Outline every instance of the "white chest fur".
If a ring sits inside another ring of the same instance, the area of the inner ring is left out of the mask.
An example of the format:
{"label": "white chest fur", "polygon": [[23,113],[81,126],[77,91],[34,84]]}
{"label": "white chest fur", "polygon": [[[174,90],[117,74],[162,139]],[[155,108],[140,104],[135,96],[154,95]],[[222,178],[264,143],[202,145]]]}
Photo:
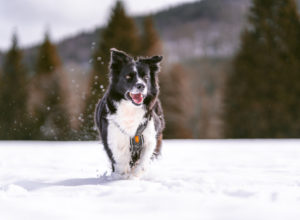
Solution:
{"label": "white chest fur", "polygon": [[110,115],[110,119],[115,121],[119,126],[131,136],[134,136],[137,129],[139,125],[143,122],[144,118],[145,112],[144,108],[141,106],[136,106],[134,105],[129,101],[122,100],[121,102],[117,104],[116,108],[117,110],[116,114]]}
{"label": "white chest fur", "polygon": [[[116,172],[124,174],[130,172],[130,166],[129,164],[131,159],[130,144],[130,137],[134,136],[139,125],[144,122],[145,111],[143,107],[135,106],[131,102],[127,101],[121,101],[116,107],[117,111],[116,113],[108,116],[108,135],[107,139],[108,145],[112,152],[114,159],[116,163],[115,166]],[[143,133],[144,139],[145,140],[140,160],[139,165],[144,166],[150,159],[155,148],[156,140],[156,134],[153,120],[150,120],[148,123],[146,128]]]}

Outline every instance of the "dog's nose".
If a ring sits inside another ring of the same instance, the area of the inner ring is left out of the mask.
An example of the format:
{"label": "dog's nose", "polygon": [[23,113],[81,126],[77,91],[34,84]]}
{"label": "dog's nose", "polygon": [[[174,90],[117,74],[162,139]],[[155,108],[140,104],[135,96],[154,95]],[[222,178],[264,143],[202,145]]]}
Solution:
{"label": "dog's nose", "polygon": [[137,89],[141,91],[144,90],[145,86],[144,84],[138,83],[136,86]]}

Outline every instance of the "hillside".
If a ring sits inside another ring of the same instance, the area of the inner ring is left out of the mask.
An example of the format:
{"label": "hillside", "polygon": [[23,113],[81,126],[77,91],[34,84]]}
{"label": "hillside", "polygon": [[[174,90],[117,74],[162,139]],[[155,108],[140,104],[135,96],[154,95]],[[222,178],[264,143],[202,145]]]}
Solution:
{"label": "hillside", "polygon": [[[166,9],[153,14],[155,24],[163,41],[165,54],[168,56],[169,61],[175,61],[203,56],[222,56],[231,56],[236,50],[239,44],[239,38],[240,32],[245,25],[247,12],[252,0],[203,0],[192,3],[187,3]],[[99,33],[102,27],[100,27],[88,32],[84,32],[68,37],[57,43],[59,53],[62,58],[63,62],[67,64],[71,63],[79,65],[85,69],[89,67],[89,62],[91,54],[97,43]],[[25,48],[25,59],[30,68],[33,66],[36,54],[36,47]],[[144,16],[135,17],[139,27]],[[0,51],[0,63],[3,57]],[[296,1],[300,4],[300,0]]]}
{"label": "hillside", "polygon": [[[245,21],[245,16],[250,0],[205,0],[197,2],[184,4],[169,8],[153,14],[155,24],[163,41],[165,54],[167,54],[170,61],[176,61],[181,58],[185,59],[203,55],[214,56],[224,56],[231,55],[237,47],[239,35],[241,29]],[[59,53],[64,63],[67,64],[74,63],[84,68],[89,67],[89,62],[93,49],[96,45],[101,27],[89,32],[83,32],[73,36],[68,37],[57,43]],[[37,51],[35,46],[30,48],[25,48],[25,60],[31,70],[32,69]],[[134,17],[139,27],[144,16]]]}
{"label": "hillside", "polygon": [[231,56],[236,49],[239,43],[239,34],[245,23],[247,10],[249,6],[249,0],[205,0],[197,2],[186,4],[172,8],[168,10],[162,11],[154,15],[154,19],[162,39],[163,39],[165,52],[171,61],[177,61],[183,59],[188,59],[201,56]]}
{"label": "hillside", "polygon": [[[184,57],[185,58],[206,55],[225,55],[232,54],[238,43],[239,34],[245,20],[244,18],[249,4],[249,0],[205,0],[197,2],[182,4],[153,14],[155,24],[164,44],[164,50],[170,60],[177,60]],[[58,44],[59,51],[64,61],[79,63],[82,65],[87,64],[90,57],[88,54],[91,54],[93,43],[97,43],[98,38],[96,33],[99,29],[92,32],[82,34],[66,39]],[[144,16],[135,17],[137,25],[141,28],[141,23]]]}

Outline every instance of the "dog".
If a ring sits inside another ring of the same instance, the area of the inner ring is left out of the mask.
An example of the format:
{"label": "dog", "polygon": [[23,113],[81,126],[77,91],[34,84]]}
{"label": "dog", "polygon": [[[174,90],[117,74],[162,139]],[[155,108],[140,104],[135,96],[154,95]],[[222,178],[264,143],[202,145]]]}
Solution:
{"label": "dog", "polygon": [[103,97],[97,105],[95,112],[95,120],[104,148],[111,163],[112,172],[124,175],[134,175],[139,176],[147,167],[151,160],[160,155],[162,143],[162,135],[165,125],[163,112],[160,101],[158,97],[159,93],[158,74],[160,67],[160,63],[163,57],[162,56],[142,57],[134,58],[122,51],[112,48],[110,51],[109,76],[109,85]]}

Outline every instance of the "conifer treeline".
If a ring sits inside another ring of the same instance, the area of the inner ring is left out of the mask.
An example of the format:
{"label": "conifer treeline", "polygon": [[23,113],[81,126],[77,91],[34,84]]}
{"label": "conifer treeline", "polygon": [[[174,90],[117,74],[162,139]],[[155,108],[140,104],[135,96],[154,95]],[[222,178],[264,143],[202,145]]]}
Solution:
{"label": "conifer treeline", "polygon": [[70,124],[64,98],[63,85],[61,85],[62,69],[62,65],[59,57],[56,51],[56,47],[51,43],[48,34],[46,33],[44,42],[40,46],[37,58],[35,70],[35,74],[31,80],[30,89],[29,105],[32,122],[32,135],[33,139],[65,140],[69,138]]}
{"label": "conifer treeline", "polygon": [[69,138],[69,124],[68,115],[63,101],[59,77],[61,69],[61,64],[55,46],[51,43],[47,33],[44,41],[40,47],[36,63],[34,76],[29,76],[27,70],[22,61],[22,52],[18,46],[16,34],[14,34],[11,49],[7,52],[0,80],[0,139],[5,140],[20,140],[24,139],[47,140],[65,140]]}
{"label": "conifer treeline", "polygon": [[134,56],[140,55],[147,56],[162,54],[162,44],[156,31],[151,16],[147,17],[144,21],[142,33],[140,34],[133,19],[126,14],[122,1],[118,1],[112,10],[110,19],[106,28],[102,31],[98,42],[97,47],[92,56],[92,69],[87,97],[82,112],[82,118],[80,127],[72,128],[70,122],[69,113],[66,104],[66,91],[64,91],[63,70],[63,66],[56,50],[55,45],[51,43],[48,32],[45,36],[44,41],[39,48],[33,75],[29,75],[25,67],[22,62],[22,53],[17,43],[16,35],[14,35],[12,47],[7,53],[2,75],[0,72],[0,139],[23,139],[46,140],[69,140],[73,139],[86,140],[96,139],[97,134],[94,128],[94,110],[99,98],[101,98],[108,84],[108,67],[110,52],[110,48],[117,48],[125,51]]}
{"label": "conifer treeline", "polygon": [[250,10],[249,19],[250,27],[243,32],[241,48],[235,57],[233,63],[233,70],[228,80],[225,98],[224,126],[225,136],[231,138],[300,138],[300,88],[299,84],[300,80],[300,23],[295,0],[267,0],[263,1],[259,0],[253,0],[253,5]]}
{"label": "conifer treeline", "polygon": [[[95,140],[97,135],[94,126],[94,112],[95,106],[108,85],[108,75],[109,49],[113,47],[125,51],[134,56],[139,55],[150,56],[162,53],[162,44],[156,31],[151,16],[144,20],[143,29],[139,32],[134,20],[127,15],[122,2],[118,1],[112,10],[108,25],[102,31],[92,57],[92,67],[86,99],[80,100],[85,103],[80,118],[81,125],[74,126],[70,121],[70,110],[67,106],[68,95],[65,90],[64,69],[55,47],[46,33],[44,41],[40,46],[33,74],[29,74],[22,61],[22,52],[19,48],[16,35],[13,35],[12,44],[5,57],[0,74],[0,139],[11,140],[33,139],[38,140]],[[288,137],[293,138],[300,137],[300,88],[299,84],[300,78],[300,21],[294,0],[268,0],[264,1],[254,0],[249,15],[249,25],[241,37],[241,46],[232,63],[231,73],[226,80],[226,90],[224,99],[223,124],[224,137],[233,138],[277,138]],[[195,92],[195,85],[201,88],[200,81],[192,82],[196,77],[189,79],[191,75],[182,65],[177,64],[167,67],[163,66],[160,76],[161,80],[161,92],[160,96],[166,117],[166,129],[164,134],[166,138],[192,138],[199,137],[199,121],[202,117],[201,126],[202,133],[208,127],[206,122],[211,110],[206,100],[212,97],[202,97],[201,93]]]}
{"label": "conifer treeline", "polygon": [[3,67],[2,73],[0,77],[0,138],[8,140],[13,139],[19,140],[22,139],[29,139],[30,137],[28,129],[29,120],[28,119],[28,114],[26,106],[28,95],[26,85],[27,87],[27,80],[28,80],[25,67],[22,62],[22,53],[18,47],[17,37],[15,33],[13,36],[11,49],[7,52]]}

